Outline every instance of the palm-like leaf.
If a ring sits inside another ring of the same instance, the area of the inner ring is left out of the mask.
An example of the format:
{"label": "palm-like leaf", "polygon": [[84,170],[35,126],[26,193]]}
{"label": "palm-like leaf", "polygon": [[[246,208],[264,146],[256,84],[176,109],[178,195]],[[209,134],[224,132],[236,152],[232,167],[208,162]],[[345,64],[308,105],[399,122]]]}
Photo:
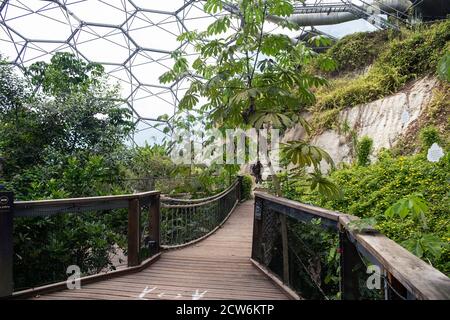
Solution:
{"label": "palm-like leaf", "polygon": [[302,167],[306,167],[313,166],[317,169],[321,161],[324,160],[334,168],[334,163],[331,157],[326,151],[319,147],[311,145],[306,142],[302,140],[296,141],[290,141],[282,145],[282,150],[285,158],[293,164]]}
{"label": "palm-like leaf", "polygon": [[307,180],[310,184],[311,191],[316,190],[322,195],[330,199],[340,199],[343,195],[342,191],[332,180],[327,177],[323,176],[320,171],[316,170],[315,172],[309,174]]}

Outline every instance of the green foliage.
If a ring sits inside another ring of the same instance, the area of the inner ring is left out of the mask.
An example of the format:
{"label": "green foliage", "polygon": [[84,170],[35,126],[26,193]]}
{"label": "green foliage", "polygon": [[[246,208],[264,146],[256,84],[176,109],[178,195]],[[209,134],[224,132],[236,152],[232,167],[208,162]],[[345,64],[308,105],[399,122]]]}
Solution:
{"label": "green foliage", "polygon": [[335,125],[340,111],[337,109],[332,109],[328,110],[324,110],[319,112],[315,112],[313,113],[313,117],[311,123],[311,125],[315,133],[319,133],[324,130],[328,129],[332,129]]}
{"label": "green foliage", "polygon": [[420,130],[420,137],[422,148],[423,150],[427,150],[434,143],[440,143],[441,141],[439,133],[439,131],[435,126],[431,125],[426,127],[425,127]]}
{"label": "green foliage", "polygon": [[2,114],[14,111],[16,116],[18,116],[18,113],[21,107],[29,100],[31,95],[31,91],[27,83],[23,81],[13,72],[12,66],[7,64],[7,62],[3,60],[2,56],[0,54],[0,112],[0,118],[3,122]]}
{"label": "green foliage", "polygon": [[[437,69],[438,63],[447,47],[450,37],[450,19],[446,21],[412,31],[403,30],[401,34],[387,43],[374,61],[372,66],[367,73],[329,90],[325,90],[318,95],[317,102],[313,107],[317,110],[349,107],[375,100],[397,91],[408,81]],[[342,51],[346,58],[341,57],[342,60],[364,61],[364,59],[354,59],[353,53]],[[335,46],[340,47],[339,43]]]}
{"label": "green foliage", "polygon": [[[179,115],[190,117],[184,113],[194,110],[197,114],[204,115],[202,122],[206,128],[247,128],[250,124],[259,129],[264,126],[275,128],[287,128],[299,122],[308,132],[310,127],[300,115],[302,107],[315,101],[313,89],[324,85],[327,81],[322,77],[316,75],[308,70],[307,66],[312,63],[327,70],[332,70],[335,65],[331,59],[318,56],[306,42],[292,42],[288,36],[282,34],[268,33],[264,31],[268,24],[267,15],[288,16],[294,12],[294,0],[271,0],[267,1],[257,0],[231,0],[226,5],[234,6],[241,14],[232,13],[223,17],[209,25],[205,31],[183,33],[177,40],[188,41],[193,45],[199,56],[192,64],[189,71],[184,60],[181,64],[182,68],[178,67],[182,58],[181,52],[172,55],[175,61],[174,67],[159,77],[162,84],[188,78],[191,84],[178,105]],[[286,154],[295,165],[317,167],[321,160],[332,163],[328,154],[322,149],[308,145],[303,140],[289,144]],[[204,10],[209,13],[218,12],[223,7],[220,0],[208,0],[204,5]],[[330,181],[326,179],[316,179],[315,187],[322,191],[330,191]],[[309,43],[317,45],[328,45],[331,41],[322,36],[310,38]],[[284,22],[281,27],[293,30],[294,25]],[[277,193],[279,193],[277,178],[274,174],[273,181]],[[241,26],[237,31],[231,28],[233,21]]]}
{"label": "green foliage", "polygon": [[358,141],[356,150],[357,156],[357,164],[361,166],[365,166],[369,164],[370,162],[370,158],[369,158],[372,151],[373,144],[373,140],[369,137],[365,136]]}
{"label": "green foliage", "polygon": [[140,148],[136,148],[131,151],[131,158],[128,167],[128,176],[131,178],[150,178],[167,177],[171,176],[176,168],[175,165],[167,154],[166,149],[162,146],[158,145],[150,146],[147,145]]}
{"label": "green foliage", "polygon": [[397,216],[403,219],[409,216],[414,220],[425,222],[425,215],[428,211],[428,204],[423,200],[423,195],[419,194],[413,194],[401,199],[395,203],[385,211],[385,215],[389,218],[394,218],[392,217]]}
{"label": "green foliage", "polygon": [[[42,62],[34,63],[27,71],[27,78],[20,78],[13,73],[10,66],[0,62],[0,72],[2,76],[0,83],[1,110],[0,117],[0,155],[3,159],[3,171],[0,178],[0,183],[6,185],[9,190],[14,191],[17,200],[30,200],[104,195],[127,191],[117,182],[124,173],[123,168],[126,152],[124,140],[134,128],[129,111],[118,106],[118,88],[110,86],[101,66],[85,63],[71,54],[61,53],[54,56],[49,64]],[[83,274],[97,273],[101,270],[114,268],[110,259],[118,247],[124,248],[126,211],[121,212],[91,212],[79,215],[66,214],[53,217],[16,219],[14,226],[14,251],[15,289],[66,279],[66,267],[73,264],[79,265]],[[41,85],[42,91],[32,96],[28,82]]]}
{"label": "green foliage", "polygon": [[70,265],[78,265],[83,275],[97,273],[104,269],[114,269],[110,259],[110,254],[115,254],[115,244],[124,244],[126,233],[121,236],[113,230],[107,222],[110,213],[94,213],[75,215],[66,214],[53,217],[25,219],[16,219],[14,227],[14,275],[15,289],[25,288],[52,282],[64,281],[67,277],[66,268]]}
{"label": "green foliage", "polygon": [[[424,259],[430,260],[433,266],[445,273],[450,275],[450,252],[448,246],[450,239],[448,235],[450,216],[450,206],[448,189],[450,166],[450,154],[448,153],[437,163],[428,162],[424,154],[412,156],[394,158],[386,151],[381,153],[378,161],[368,166],[353,166],[332,172],[331,177],[343,190],[344,195],[341,199],[333,200],[324,198],[316,192],[309,194],[293,189],[287,189],[286,196],[293,199],[317,205],[334,210],[351,214],[364,218],[375,218],[377,229],[388,237],[410,249],[412,241],[419,242],[422,247]],[[400,200],[403,206],[396,205],[396,212],[404,214],[403,208],[410,206],[411,199],[413,208],[404,219],[390,218],[383,213]],[[436,247],[436,242],[432,241],[425,247],[423,236],[429,240],[428,234],[433,235],[446,244],[442,249],[439,256],[433,255],[430,247]],[[421,194],[426,201],[428,209],[426,213],[427,229],[423,229],[422,223],[418,223],[414,217],[420,216],[421,210],[426,210],[421,200],[418,200],[416,194]],[[412,217],[410,212],[414,212]]]}
{"label": "green foliage", "polygon": [[317,190],[319,194],[329,199],[338,199],[342,197],[342,190],[329,178],[323,175],[320,171],[316,170],[315,172],[309,173],[309,175],[305,180],[310,183],[310,190],[313,191]]}
{"label": "green foliage", "polygon": [[334,163],[331,157],[321,148],[311,145],[304,141],[301,140],[297,141],[290,141],[282,145],[282,158],[289,159],[292,164],[300,167],[301,168],[306,167],[313,166],[317,169],[322,160],[334,167]]}
{"label": "green foliage", "polygon": [[[276,175],[280,181],[281,195],[289,198],[294,197],[300,201],[312,194],[318,194],[325,199],[332,199],[336,200],[341,198],[343,196],[341,188],[331,179],[328,177],[323,175],[320,170],[315,170],[311,172],[307,172],[304,168],[293,168],[289,172]],[[269,190],[273,191],[274,187],[272,183],[269,183]]]}
{"label": "green foliage", "polygon": [[402,242],[402,245],[411,252],[417,256],[421,258],[432,257],[435,259],[440,259],[444,246],[448,245],[448,243],[444,242],[437,236],[433,234],[420,234],[420,236],[409,239]]}
{"label": "green foliage", "polygon": [[407,249],[416,255],[421,258],[433,257],[435,259],[439,259],[444,248],[447,244],[434,234],[425,232],[428,228],[426,214],[428,211],[428,203],[423,199],[423,195],[419,194],[412,194],[401,199],[395,203],[385,211],[385,216],[392,219],[395,215],[403,219],[409,216],[414,221],[420,224],[422,230],[414,233],[411,238],[404,241],[402,243]]}
{"label": "green foliage", "polygon": [[356,71],[368,66],[379,56],[388,40],[388,31],[382,29],[382,31],[354,33],[346,36],[341,39],[326,52],[325,56],[330,58],[336,62],[337,67],[332,74],[352,71]]}
{"label": "green foliage", "polygon": [[253,182],[251,177],[247,175],[244,175],[242,178],[242,195],[243,199],[251,199],[252,188]]}
{"label": "green foliage", "polygon": [[[314,102],[314,96],[310,89],[324,84],[326,80],[301,69],[317,57],[314,51],[301,42],[295,44],[285,35],[264,33],[263,29],[267,23],[266,16],[271,13],[280,16],[289,16],[293,11],[293,0],[273,0],[267,1],[255,0],[235,1],[228,3],[237,7],[242,14],[238,16],[233,14],[222,17],[211,24],[204,32],[189,32],[181,35],[178,40],[191,42],[200,56],[191,66],[191,70],[176,67],[181,58],[179,53],[174,55],[175,67],[161,76],[159,81],[166,83],[183,78],[190,78],[191,84],[179,105],[180,112],[197,108],[200,112],[210,114],[207,118],[209,125],[218,124],[223,126],[234,127],[256,122],[273,123],[274,126],[285,125],[285,115],[290,112],[295,115],[299,109],[299,102]],[[205,12],[215,12],[221,9],[222,2],[214,0],[204,3]],[[240,19],[241,27],[236,31],[231,28],[232,22]],[[320,64],[326,64],[328,69],[332,67],[329,60],[321,60]],[[323,43],[327,41],[322,36],[311,41]],[[201,96],[207,101],[198,106]],[[290,24],[285,24],[285,28],[291,28]],[[210,57],[216,58],[212,63]]]}
{"label": "green foliage", "polygon": [[[125,248],[127,214],[126,210],[105,211],[96,211],[80,214],[63,214],[53,217],[16,219],[14,225],[14,265],[15,287],[19,288],[66,280],[66,268],[70,265],[78,265],[84,275],[98,272],[104,269],[115,269],[110,258],[117,252],[118,248]],[[69,157],[66,162],[55,166],[42,165],[29,169],[14,177],[9,188],[15,191],[17,199],[28,200],[106,195],[117,193],[109,177],[118,176],[117,168],[111,168],[102,156],[89,156],[84,159],[80,157]]]}
{"label": "green foliage", "polygon": [[[108,154],[123,146],[123,141],[134,129],[130,111],[118,105],[118,88],[109,86],[101,68],[92,67],[67,54],[55,55],[50,64],[40,63],[31,66],[33,82],[38,75],[45,84],[43,88],[44,94],[28,98],[26,91],[27,80],[12,76],[8,66],[1,64],[0,69],[4,73],[9,75],[8,81],[12,81],[12,85],[19,91],[16,98],[22,97],[20,104],[15,100],[11,100],[11,91],[5,86],[0,87],[1,94],[4,105],[15,106],[4,110],[0,116],[0,153],[5,162],[4,171],[5,176],[10,178],[19,172],[43,163],[44,159],[54,156],[52,161],[56,163],[61,159],[83,152],[94,154]],[[42,73],[36,71],[37,66],[43,69]]]}
{"label": "green foliage", "polygon": [[63,52],[58,52],[53,55],[49,64],[41,61],[33,64],[27,69],[27,73],[30,77],[33,84],[42,86],[44,92],[54,96],[59,96],[77,92],[88,92],[91,85],[95,85],[99,83],[104,73],[104,69],[102,65],[95,63],[87,63],[81,60],[71,53]]}
{"label": "green foliage", "polygon": [[290,249],[291,285],[306,299],[339,299],[339,280],[340,262],[339,243],[337,233],[324,229],[321,225],[321,219],[313,219],[308,223],[306,223],[289,220],[288,228],[289,232],[288,234]]}
{"label": "green foliage", "polygon": [[444,80],[448,82],[450,82],[450,52],[448,51],[446,52],[445,52],[443,56],[439,62],[438,67],[438,74],[442,80]]}

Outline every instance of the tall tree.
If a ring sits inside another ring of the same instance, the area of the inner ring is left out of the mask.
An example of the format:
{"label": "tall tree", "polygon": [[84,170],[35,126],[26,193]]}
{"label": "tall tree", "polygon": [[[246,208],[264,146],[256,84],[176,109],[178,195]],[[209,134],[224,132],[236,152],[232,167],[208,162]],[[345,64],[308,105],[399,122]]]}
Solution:
{"label": "tall tree", "polygon": [[[324,56],[317,55],[306,43],[292,39],[286,35],[269,32],[270,28],[270,18],[277,17],[278,23],[283,27],[293,31],[296,27],[283,19],[293,13],[293,0],[237,0],[227,1],[226,5],[220,0],[207,0],[204,5],[205,12],[215,14],[227,7],[229,14],[223,15],[201,32],[196,31],[183,33],[177,40],[191,42],[199,55],[190,67],[188,61],[179,51],[172,54],[175,61],[174,67],[159,78],[162,83],[189,79],[190,86],[178,105],[181,112],[194,109],[210,121],[206,125],[232,128],[253,126],[258,129],[265,125],[274,128],[285,128],[299,123],[309,130],[309,124],[299,115],[303,107],[314,101],[313,88],[324,85],[327,81],[320,76],[310,73],[305,66],[313,60],[318,60],[318,65],[327,71],[335,67],[333,61]],[[296,144],[289,144],[284,147],[290,151],[293,162],[313,164],[316,169],[321,160],[332,162],[330,157],[320,148],[309,146],[304,140]],[[323,45],[328,44],[329,40],[321,36],[315,36],[308,41]],[[200,103],[203,97],[206,102]]]}

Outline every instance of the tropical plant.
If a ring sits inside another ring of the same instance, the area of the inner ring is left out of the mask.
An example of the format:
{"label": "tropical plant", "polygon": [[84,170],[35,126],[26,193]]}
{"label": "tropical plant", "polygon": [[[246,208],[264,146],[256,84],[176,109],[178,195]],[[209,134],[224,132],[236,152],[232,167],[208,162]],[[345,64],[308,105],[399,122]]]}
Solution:
{"label": "tropical plant", "polygon": [[365,166],[369,164],[370,163],[370,159],[369,157],[372,151],[373,144],[373,140],[369,137],[365,136],[358,141],[356,149],[357,157],[357,164],[361,166]]}
{"label": "tropical plant", "polygon": [[402,219],[409,217],[421,226],[421,230],[413,234],[411,238],[404,241],[402,243],[407,249],[419,257],[422,258],[430,256],[437,259],[441,256],[443,247],[448,245],[440,239],[437,235],[427,232],[428,228],[426,216],[429,210],[429,206],[421,194],[415,193],[417,194],[412,194],[399,200],[386,210],[385,214],[388,218],[392,218],[396,216],[400,217]]}
{"label": "tropical plant", "polygon": [[[311,103],[315,100],[312,90],[326,83],[324,78],[308,72],[305,66],[316,59],[319,66],[330,71],[334,66],[333,61],[326,57],[320,57],[304,42],[294,41],[284,34],[265,33],[268,23],[267,16],[272,15],[284,17],[293,14],[293,0],[249,0],[239,1],[228,1],[227,6],[235,9],[229,14],[223,16],[210,25],[205,31],[195,31],[183,33],[177,40],[191,42],[199,56],[190,66],[187,59],[179,52],[175,52],[172,56],[175,61],[173,68],[159,77],[162,84],[189,78],[190,85],[179,105],[180,113],[193,110],[206,120],[205,127],[234,128],[238,127],[246,128],[252,125],[258,130],[264,125],[270,128],[281,128],[290,127],[297,121],[308,130],[309,126],[299,114],[301,107]],[[309,163],[317,166],[326,153],[321,148],[309,146],[303,140],[300,144],[310,149],[292,154],[297,156],[294,161],[302,159],[302,163]],[[223,2],[219,0],[207,0],[204,5],[205,12],[213,14],[223,9]],[[308,40],[316,45],[325,45],[331,42],[323,36],[317,36]],[[276,175],[268,158],[269,167],[278,193],[280,192]],[[296,26],[284,21],[282,27],[292,30]],[[206,98],[204,103],[200,103],[201,98]]]}
{"label": "tropical plant", "polygon": [[438,74],[441,79],[446,81],[449,82],[450,82],[450,51],[446,51],[443,56],[440,60],[438,64]]}
{"label": "tropical plant", "polygon": [[439,131],[435,126],[431,125],[425,127],[420,130],[420,137],[422,148],[422,150],[428,150],[428,148],[430,148],[433,143],[440,143],[441,141],[439,133]]}

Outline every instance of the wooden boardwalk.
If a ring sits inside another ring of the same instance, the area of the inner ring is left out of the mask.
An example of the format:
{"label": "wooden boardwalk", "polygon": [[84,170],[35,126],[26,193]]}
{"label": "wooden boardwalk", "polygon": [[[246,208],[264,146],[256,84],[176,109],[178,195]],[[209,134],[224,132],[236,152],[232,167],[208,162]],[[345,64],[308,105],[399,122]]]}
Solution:
{"label": "wooden boardwalk", "polygon": [[215,300],[226,299],[286,299],[290,298],[282,290],[252,264],[250,260],[252,241],[253,215],[253,201],[247,201],[237,207],[225,224],[211,236],[189,247],[164,252],[159,260],[143,271],[83,285],[81,289],[60,291],[35,297],[34,299],[43,300],[68,299],[143,299],[147,300],[168,299],[211,299]]}

